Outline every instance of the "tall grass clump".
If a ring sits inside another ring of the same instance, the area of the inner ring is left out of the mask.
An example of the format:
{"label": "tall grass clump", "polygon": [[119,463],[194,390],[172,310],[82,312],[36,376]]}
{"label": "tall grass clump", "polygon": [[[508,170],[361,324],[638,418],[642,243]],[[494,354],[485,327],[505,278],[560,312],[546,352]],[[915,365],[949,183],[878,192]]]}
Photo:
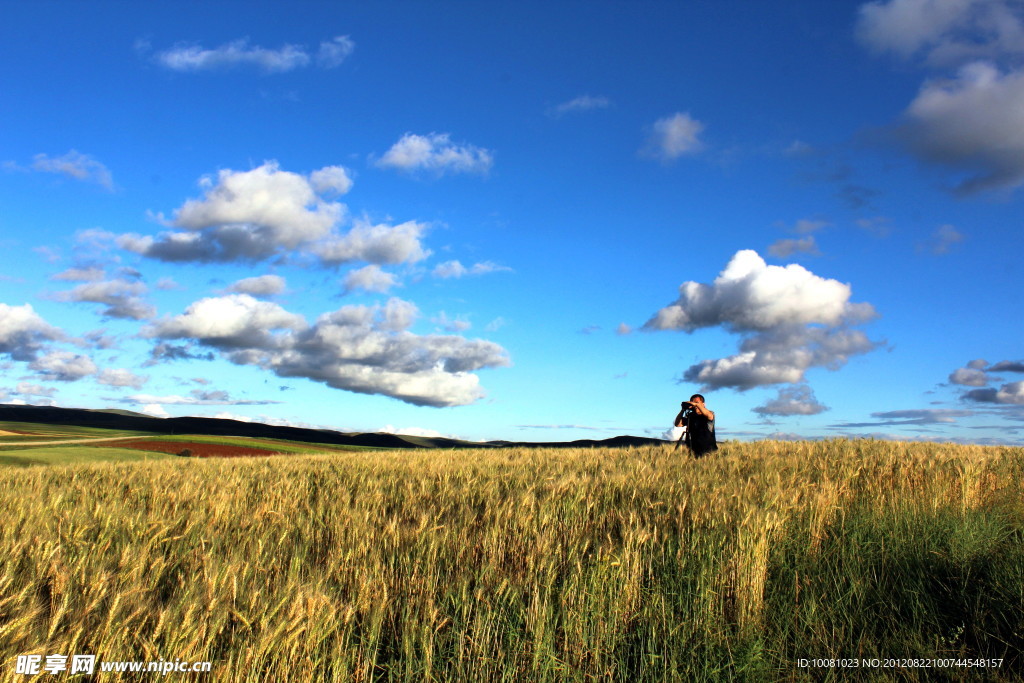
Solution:
{"label": "tall grass clump", "polygon": [[[994,680],[1016,680],[1024,671],[1024,453],[1021,449],[875,441],[729,443],[713,456],[694,461],[664,448],[361,452],[272,459],[199,459],[0,470],[0,672],[12,675],[17,654],[92,653],[102,660],[213,660],[214,671],[198,681],[361,681],[810,680],[863,676],[864,671],[800,667],[800,658],[999,658],[1002,666],[984,670]],[[961,679],[978,669],[875,670],[874,675],[904,680]]]}

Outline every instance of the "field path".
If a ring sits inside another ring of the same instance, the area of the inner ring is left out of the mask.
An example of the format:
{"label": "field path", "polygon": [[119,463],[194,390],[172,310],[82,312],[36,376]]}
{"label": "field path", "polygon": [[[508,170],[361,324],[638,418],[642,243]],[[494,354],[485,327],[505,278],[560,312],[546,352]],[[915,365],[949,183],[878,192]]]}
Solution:
{"label": "field path", "polygon": [[0,446],[24,446],[47,445],[58,445],[87,443],[132,440],[140,440],[147,437],[131,436],[125,436],[121,437],[112,437],[64,440],[31,441],[15,442],[6,442],[0,437]]}

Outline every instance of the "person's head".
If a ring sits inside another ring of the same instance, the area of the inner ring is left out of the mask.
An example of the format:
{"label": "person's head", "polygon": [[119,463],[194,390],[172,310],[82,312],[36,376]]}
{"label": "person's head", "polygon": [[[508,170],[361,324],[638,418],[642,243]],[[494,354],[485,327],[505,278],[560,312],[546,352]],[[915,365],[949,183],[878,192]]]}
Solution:
{"label": "person's head", "polygon": [[702,404],[705,402],[704,397],[700,394],[695,394],[688,400],[692,403],[698,402]]}

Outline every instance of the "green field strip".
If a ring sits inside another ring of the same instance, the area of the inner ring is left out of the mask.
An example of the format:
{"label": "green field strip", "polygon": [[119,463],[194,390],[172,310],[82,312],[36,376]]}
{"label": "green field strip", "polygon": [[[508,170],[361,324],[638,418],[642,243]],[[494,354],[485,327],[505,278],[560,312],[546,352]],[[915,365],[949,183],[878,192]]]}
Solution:
{"label": "green field strip", "polygon": [[0,467],[24,467],[40,465],[71,465],[106,462],[137,462],[151,460],[165,460],[178,458],[177,456],[149,451],[121,448],[100,448],[85,446],[69,446],[59,447],[40,447],[0,452]]}
{"label": "green field strip", "polygon": [[0,436],[0,444],[18,438],[37,440],[43,438],[98,438],[128,436],[152,436],[152,432],[100,428],[70,425],[57,425],[40,423],[0,421],[0,431],[28,432],[25,435]]}

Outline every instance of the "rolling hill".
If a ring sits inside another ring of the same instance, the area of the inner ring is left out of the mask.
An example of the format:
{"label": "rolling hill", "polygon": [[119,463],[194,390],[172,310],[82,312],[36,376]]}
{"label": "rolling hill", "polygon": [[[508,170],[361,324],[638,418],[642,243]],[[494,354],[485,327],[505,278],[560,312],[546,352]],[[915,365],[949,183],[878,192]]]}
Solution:
{"label": "rolling hill", "polygon": [[568,442],[515,442],[509,441],[475,442],[439,437],[427,437],[382,433],[346,433],[330,430],[271,425],[227,419],[196,417],[158,418],[128,411],[111,409],[96,410],[24,405],[0,405],[0,422],[22,422],[147,432],[158,434],[186,434],[264,438],[313,443],[399,448],[563,447],[637,446],[668,443],[663,440],[636,436],[618,436],[602,440],[579,440]]}

